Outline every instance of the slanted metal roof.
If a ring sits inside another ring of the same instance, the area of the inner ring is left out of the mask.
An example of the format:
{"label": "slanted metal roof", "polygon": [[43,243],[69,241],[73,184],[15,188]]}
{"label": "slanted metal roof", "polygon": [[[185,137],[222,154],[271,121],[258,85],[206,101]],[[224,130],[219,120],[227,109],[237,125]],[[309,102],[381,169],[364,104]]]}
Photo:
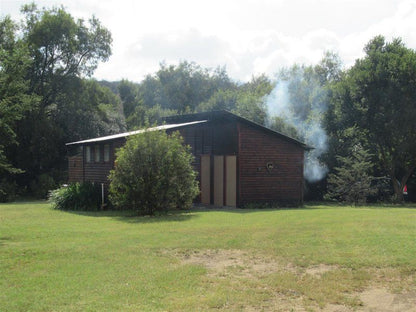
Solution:
{"label": "slanted metal roof", "polygon": [[99,142],[111,140],[122,138],[137,134],[143,133],[146,131],[152,131],[167,130],[198,124],[207,122],[207,120],[198,120],[200,121],[195,121],[191,122],[175,124],[167,124],[155,127],[144,129],[134,131],[126,132],[118,134],[83,140],[74,142],[66,143],[67,147],[69,145],[74,145]]}

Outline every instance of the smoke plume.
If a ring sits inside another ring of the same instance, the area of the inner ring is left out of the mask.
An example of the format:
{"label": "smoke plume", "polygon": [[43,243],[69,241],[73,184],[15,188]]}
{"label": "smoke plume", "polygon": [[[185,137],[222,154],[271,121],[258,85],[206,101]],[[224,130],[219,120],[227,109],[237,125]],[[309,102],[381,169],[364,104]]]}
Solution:
{"label": "smoke plume", "polygon": [[[327,166],[318,159],[327,149],[327,136],[322,124],[322,116],[327,109],[325,91],[318,83],[298,84],[303,78],[298,76],[295,81],[289,80],[279,81],[274,89],[266,99],[269,119],[269,126],[272,126],[275,117],[279,117],[288,125],[296,129],[300,140],[305,143],[313,149],[307,153],[305,158],[304,175],[309,182],[316,182],[324,178],[328,171]],[[304,95],[307,94],[308,96],[298,96],[297,99],[302,98],[308,98],[304,103],[298,101],[292,100],[294,96],[290,92],[291,89],[297,90],[291,92],[300,92]],[[295,83],[299,88],[291,88]]]}

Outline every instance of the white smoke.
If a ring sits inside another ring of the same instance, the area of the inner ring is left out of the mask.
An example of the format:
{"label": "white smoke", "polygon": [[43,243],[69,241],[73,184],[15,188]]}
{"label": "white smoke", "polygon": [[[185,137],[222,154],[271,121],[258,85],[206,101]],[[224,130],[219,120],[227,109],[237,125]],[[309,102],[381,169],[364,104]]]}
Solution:
{"label": "white smoke", "polygon": [[318,158],[327,151],[327,136],[322,124],[322,120],[323,114],[326,110],[327,106],[325,102],[324,90],[317,85],[312,86],[314,89],[312,93],[316,95],[310,103],[305,103],[305,110],[307,105],[310,105],[308,116],[310,117],[303,121],[299,116],[295,116],[292,105],[289,90],[290,81],[279,81],[274,89],[266,99],[266,103],[269,117],[269,124],[276,117],[280,117],[287,124],[295,128],[300,136],[301,140],[313,149],[307,153],[305,158],[304,175],[309,182],[316,182],[324,178],[328,172],[328,168]]}

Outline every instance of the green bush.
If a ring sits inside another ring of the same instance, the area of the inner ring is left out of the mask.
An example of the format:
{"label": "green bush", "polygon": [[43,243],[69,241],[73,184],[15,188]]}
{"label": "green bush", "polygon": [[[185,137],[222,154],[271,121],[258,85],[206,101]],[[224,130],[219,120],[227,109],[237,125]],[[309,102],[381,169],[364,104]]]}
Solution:
{"label": "green bush", "polygon": [[115,208],[136,210],[140,214],[152,214],[172,209],[186,209],[191,207],[193,200],[199,191],[195,173],[192,168],[193,157],[188,147],[183,145],[183,140],[178,133],[169,135],[162,131],[146,131],[146,132],[129,138],[124,146],[118,151],[115,169],[110,172],[110,200]]}
{"label": "green bush", "polygon": [[101,199],[100,187],[89,182],[83,183],[73,183],[50,192],[49,196],[49,200],[52,204],[54,209],[65,210],[95,211],[100,209]]}

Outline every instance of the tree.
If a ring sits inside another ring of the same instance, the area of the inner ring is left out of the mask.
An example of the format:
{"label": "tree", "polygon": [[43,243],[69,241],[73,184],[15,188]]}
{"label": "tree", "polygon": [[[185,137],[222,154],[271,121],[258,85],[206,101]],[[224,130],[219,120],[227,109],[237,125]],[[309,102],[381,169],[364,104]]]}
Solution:
{"label": "tree", "polygon": [[232,83],[223,68],[218,68],[214,70],[203,68],[195,63],[184,61],[177,66],[173,65],[160,64],[160,68],[155,75],[148,75],[140,85],[139,90],[139,94],[143,101],[143,105],[147,108],[151,107],[155,105],[160,105],[162,109],[170,109],[182,113],[194,112],[197,106],[201,103],[208,100],[216,91],[228,88]]}
{"label": "tree", "polygon": [[74,88],[68,89],[57,98],[57,102],[56,109],[51,111],[51,117],[57,124],[56,126],[63,130],[63,138],[66,142],[71,141],[123,132],[126,130],[121,101],[111,90],[106,87],[101,86],[97,81],[93,80],[73,78],[77,81],[72,82]]}
{"label": "tree", "polygon": [[200,103],[196,109],[199,112],[218,110],[227,110],[258,123],[263,125],[266,123],[267,117],[265,98],[271,91],[273,89],[273,85],[269,79],[264,75],[253,76],[250,82],[242,84],[233,84],[224,89],[220,89],[211,95],[208,100]]}
{"label": "tree", "polygon": [[362,59],[358,59],[355,64],[345,75],[340,84],[335,100],[338,104],[336,115],[340,125],[345,129],[357,127],[360,131],[361,135],[378,159],[378,163],[383,170],[391,179],[395,194],[399,201],[403,201],[403,189],[409,177],[416,167],[416,117],[416,51],[406,48],[400,39],[395,39],[391,42],[386,42],[384,37],[378,35],[368,43],[364,50],[366,54]]}
{"label": "tree", "polygon": [[[14,32],[19,45],[26,47],[29,61],[25,67],[23,76],[26,81],[26,87],[25,92],[39,100],[31,103],[16,122],[16,140],[19,144],[8,148],[8,153],[13,161],[14,166],[22,169],[26,172],[17,177],[20,186],[37,185],[39,175],[47,174],[53,176],[54,180],[64,178],[60,172],[66,168],[65,156],[66,152],[64,143],[71,139],[71,132],[76,136],[80,133],[70,126],[74,124],[73,116],[80,116],[83,110],[87,116],[92,105],[88,105],[84,107],[79,106],[83,101],[81,94],[88,87],[84,83],[84,77],[90,77],[100,61],[106,61],[111,53],[111,34],[107,31],[94,16],[86,23],[81,19],[76,20],[62,8],[55,8],[38,10],[35,4],[23,6],[22,11],[25,15],[21,28],[15,28]],[[111,109],[100,104],[100,107],[94,107],[93,118],[89,119],[87,123],[92,124],[96,121],[100,122],[111,115]],[[96,135],[90,131],[89,135]],[[111,120],[118,119],[113,116]],[[100,93],[97,98],[102,98]],[[91,128],[98,126],[94,124]]]}
{"label": "tree", "polygon": [[255,94],[248,92],[242,92],[238,94],[237,99],[236,106],[230,111],[240,116],[248,119],[262,125],[265,125],[267,117],[267,110],[265,102],[263,98]]}
{"label": "tree", "polygon": [[183,140],[178,133],[169,135],[162,131],[152,131],[148,130],[143,133],[130,137],[124,147],[118,150],[115,169],[110,172],[110,200],[117,209],[132,209],[144,214],[152,215],[156,212],[165,211],[169,209],[185,209],[190,207],[193,199],[198,193],[198,185],[196,179],[196,174],[193,170],[191,164],[193,157],[188,148],[183,145]]}
{"label": "tree", "polygon": [[274,130],[292,138],[300,140],[302,139],[299,136],[298,130],[292,125],[286,122],[285,122],[284,118],[276,116],[275,117],[269,118],[269,127]]}
{"label": "tree", "polygon": [[132,114],[134,113],[136,106],[143,106],[142,102],[138,99],[138,85],[131,82],[127,80],[123,79],[118,86],[118,92],[120,96],[123,106],[123,112],[126,119]]}
{"label": "tree", "polygon": [[372,156],[358,144],[351,152],[350,156],[344,157],[339,155],[337,159],[340,165],[334,168],[335,172],[330,174],[328,180],[328,198],[335,199],[355,204],[364,203],[368,196],[375,194],[377,190],[371,185],[373,180],[371,173],[373,165],[370,158]]}
{"label": "tree", "polygon": [[29,94],[29,82],[26,78],[27,71],[30,67],[32,63],[27,46],[16,38],[16,33],[17,25],[8,17],[0,20],[0,139],[0,201],[4,201],[13,195],[13,181],[10,181],[10,176],[24,172],[13,164],[9,151],[10,148],[16,146],[18,143],[16,136],[17,126],[17,122],[23,118],[25,112],[38,103],[39,97]]}

